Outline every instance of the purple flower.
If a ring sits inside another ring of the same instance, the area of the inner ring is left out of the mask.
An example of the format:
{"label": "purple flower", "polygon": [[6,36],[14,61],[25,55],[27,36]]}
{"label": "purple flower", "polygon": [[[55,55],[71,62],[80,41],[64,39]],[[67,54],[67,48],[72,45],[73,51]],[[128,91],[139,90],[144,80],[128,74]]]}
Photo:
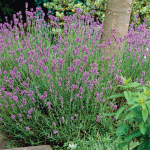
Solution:
{"label": "purple flower", "polygon": [[57,95],[57,90],[55,93],[55,98]]}
{"label": "purple flower", "polygon": [[75,94],[75,97],[79,97],[79,94]]}
{"label": "purple flower", "polygon": [[75,114],[76,119],[78,116],[78,114]]}
{"label": "purple flower", "polygon": [[100,119],[104,117],[102,116],[97,116],[97,120],[95,121],[99,122]]}
{"label": "purple flower", "polygon": [[10,117],[13,119],[15,119],[15,116],[13,115]]}
{"label": "purple flower", "polygon": [[31,128],[28,127],[26,127],[26,131],[27,131]]}
{"label": "purple flower", "polygon": [[14,104],[11,104],[11,105],[13,109]]}
{"label": "purple flower", "polygon": [[48,91],[52,93],[52,89],[48,89],[50,90]]}
{"label": "purple flower", "polygon": [[139,16],[139,14],[137,14],[136,17],[137,19]]}
{"label": "purple flower", "polygon": [[21,119],[22,116],[19,112],[19,116]]}
{"label": "purple flower", "polygon": [[17,96],[13,96],[14,101],[18,103],[18,97]]}
{"label": "purple flower", "polygon": [[148,22],[147,21],[146,17],[144,20],[144,23]]}
{"label": "purple flower", "polygon": [[53,134],[57,134],[58,131],[54,131]]}
{"label": "purple flower", "polygon": [[117,110],[117,105],[114,105],[114,109]]}
{"label": "purple flower", "polygon": [[96,12],[94,11],[96,10],[92,10],[92,13]]}
{"label": "purple flower", "polygon": [[70,98],[70,100],[71,102],[73,98]]}
{"label": "purple flower", "polygon": [[5,74],[7,74],[7,71],[2,72]]}
{"label": "purple flower", "polygon": [[145,76],[145,71],[142,71],[142,76]]}
{"label": "purple flower", "polygon": [[110,101],[110,105],[113,105],[112,101],[111,103]]}
{"label": "purple flower", "polygon": [[108,81],[108,85],[112,84],[111,83],[111,81]]}
{"label": "purple flower", "polygon": [[27,114],[27,118],[30,118],[32,116],[28,115]]}
{"label": "purple flower", "polygon": [[47,97],[47,92],[45,90],[44,95],[44,97]]}
{"label": "purple flower", "polygon": [[51,106],[50,102],[47,102],[47,105],[50,110]]}
{"label": "purple flower", "polygon": [[30,110],[29,109],[28,114],[31,114],[33,112]]}
{"label": "purple flower", "polygon": [[62,123],[64,123],[64,117],[62,117]]}
{"label": "purple flower", "polygon": [[105,99],[102,99],[102,103],[106,102],[105,101]]}
{"label": "purple flower", "polygon": [[21,108],[23,108],[23,105],[18,106]]}
{"label": "purple flower", "polygon": [[114,122],[116,118],[116,115],[113,120]]}
{"label": "purple flower", "polygon": [[80,93],[83,94],[83,87],[80,87]]}
{"label": "purple flower", "polygon": [[27,104],[26,99],[23,99],[23,100],[22,104],[26,105]]}

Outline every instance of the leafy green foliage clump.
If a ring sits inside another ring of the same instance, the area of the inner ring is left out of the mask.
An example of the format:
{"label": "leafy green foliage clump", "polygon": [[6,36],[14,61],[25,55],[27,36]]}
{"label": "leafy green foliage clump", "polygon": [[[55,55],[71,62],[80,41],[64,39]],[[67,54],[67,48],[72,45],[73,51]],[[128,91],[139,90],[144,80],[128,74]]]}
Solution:
{"label": "leafy green foliage clump", "polygon": [[[105,16],[105,12],[107,1],[107,0],[75,0],[63,0],[65,1],[54,0],[53,2],[43,3],[43,6],[47,8],[51,11],[51,14],[57,16],[55,17],[59,17],[59,24],[61,29],[60,30],[61,33],[63,33],[64,27],[64,23],[63,16],[69,16],[75,14],[76,14],[76,8],[78,9],[82,9],[82,12],[79,14],[83,15],[84,13],[85,17],[87,13],[90,13],[91,17],[93,17],[95,22],[98,21],[95,19],[98,19],[99,22],[102,23]],[[54,14],[54,9],[56,12],[56,14]],[[62,32],[61,30],[62,28]]]}
{"label": "leafy green foliage clump", "polygon": [[135,27],[135,25],[138,26],[139,26],[139,25],[144,23],[144,19],[146,18],[147,19],[146,28],[149,29],[150,29],[150,1],[148,0],[134,0],[133,4],[132,9],[131,19],[130,22],[133,22],[137,14],[138,16],[139,14],[139,18],[137,18],[137,23],[136,21],[133,27]]}
{"label": "leafy green foliage clump", "polygon": [[[76,11],[75,8],[79,8],[83,10],[83,12],[81,14],[87,15],[85,14],[90,13],[91,16],[94,16],[94,20],[96,21],[96,17],[98,17],[99,20],[102,24],[102,22],[105,16],[104,13],[105,15],[106,3],[107,5],[107,0],[93,0],[95,1],[87,0],[63,0],[65,1],[54,0],[54,2],[43,3],[43,6],[49,9],[53,9],[57,10],[56,13],[56,17],[59,17],[60,19],[60,25],[64,25],[63,18],[64,15],[67,15],[66,12],[68,12],[68,17],[69,16],[72,15],[77,12]],[[95,12],[92,12],[92,10],[95,10]]]}
{"label": "leafy green foliage clump", "polygon": [[[86,15],[88,12],[94,19],[95,22],[97,17],[101,25],[105,17],[105,12],[107,4],[107,0],[66,0],[62,1],[56,0],[52,0],[52,2],[43,3],[43,6],[49,9],[49,10],[55,10],[56,12],[56,17],[59,17],[60,20],[59,21],[60,27],[64,28],[64,25],[63,16],[69,16],[75,14],[76,12],[75,8],[77,8],[82,9],[81,15],[82,14]],[[149,18],[150,11],[149,6],[150,8],[150,1],[148,0],[134,0],[133,3],[132,7],[132,11],[129,25],[130,24],[135,20],[137,15],[139,15],[139,18],[137,18],[137,23],[136,21],[133,27],[134,28],[139,25],[143,23],[145,18],[147,19],[147,27],[145,28],[149,29],[150,25],[150,16]],[[54,11],[52,12],[54,15]]]}

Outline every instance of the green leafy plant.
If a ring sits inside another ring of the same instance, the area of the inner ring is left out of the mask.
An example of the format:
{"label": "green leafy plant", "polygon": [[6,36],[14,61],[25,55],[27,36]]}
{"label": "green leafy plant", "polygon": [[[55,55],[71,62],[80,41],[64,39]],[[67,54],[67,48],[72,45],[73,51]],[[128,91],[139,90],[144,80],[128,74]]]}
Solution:
{"label": "green leafy plant", "polygon": [[[49,9],[50,9],[54,8],[53,9],[57,10],[56,15],[57,16],[59,17],[61,21],[63,21],[63,20],[62,16],[64,15],[68,15],[68,16],[72,15],[76,12],[75,9],[75,8],[79,8],[83,10],[83,13],[81,14],[87,15],[85,14],[90,13],[90,15],[95,17],[95,21],[97,16],[99,20],[102,24],[102,22],[105,16],[104,14],[105,12],[107,1],[105,0],[97,0],[93,1],[89,0],[67,0],[63,1],[55,0],[53,2],[43,3],[43,6]],[[60,25],[62,25],[65,23],[63,22],[61,22]],[[92,12],[92,10],[95,10],[95,12]],[[68,13],[68,14],[66,13],[67,11]]]}
{"label": "green leafy plant", "polygon": [[[132,92],[127,89],[135,87],[141,84],[139,83],[130,83],[128,82],[132,79],[131,78],[127,79],[123,78],[123,76],[121,75],[123,82],[125,86],[121,85],[117,85],[116,87],[122,87],[126,89],[128,91],[124,91],[124,93],[123,95],[121,94],[122,97],[124,94],[124,96],[126,99],[129,106],[125,105],[119,108],[116,113],[110,114],[104,114],[107,115],[112,115],[116,114],[116,121],[122,113],[125,110],[125,113],[126,112],[130,112],[126,116],[125,120],[130,120],[130,123],[134,121],[138,121],[139,125],[139,130],[134,131],[134,132],[129,134],[124,140],[125,141],[121,143],[117,146],[119,147],[123,147],[128,144],[129,146],[129,143],[132,139],[137,137],[141,139],[143,138],[144,140],[141,144],[135,147],[134,150],[138,150],[138,149],[142,150],[142,149],[146,148],[146,150],[150,149],[150,116],[149,118],[150,112],[150,101],[147,100],[149,100],[150,92],[150,82],[147,84],[145,85],[149,87],[142,86],[144,91],[142,93],[136,92]],[[123,125],[118,126],[116,131],[116,135],[119,136],[124,135],[130,128],[130,126],[126,124],[121,124]],[[108,99],[115,97],[120,97],[120,95],[120,94],[117,94],[110,96]],[[142,89],[142,87],[138,87],[137,89]],[[132,105],[134,105],[133,106],[129,108],[128,107]],[[126,111],[125,109],[127,108],[128,108]]]}
{"label": "green leafy plant", "polygon": [[[98,20],[101,24],[105,18],[105,12],[107,4],[107,0],[93,0],[95,1],[87,0],[67,0],[63,1],[55,0],[52,2],[43,3],[43,6],[53,11],[52,13],[54,13],[54,9],[56,12],[56,17],[59,17],[60,21],[59,23],[63,31],[64,24],[63,20],[63,16],[68,16],[72,15],[77,12],[76,11],[75,8],[79,8],[83,10],[82,15],[84,14],[85,16],[88,12],[94,19],[95,22],[97,17],[98,19]],[[147,0],[134,0],[133,3],[132,7],[132,11],[129,25],[130,24],[135,20],[137,15],[139,14],[139,17],[137,17],[137,21],[134,25],[133,28],[134,28],[143,23],[145,18],[148,20],[146,24],[147,25],[146,29],[149,29],[150,17],[149,18],[150,11],[149,6],[150,8],[150,2]]]}
{"label": "green leafy plant", "polygon": [[60,28],[61,26],[60,32],[62,29],[62,34],[64,30],[64,25],[63,16],[68,16],[72,15],[76,13],[76,8],[77,8],[84,10],[80,13],[83,15],[84,14],[85,16],[88,12],[92,17],[93,15],[94,21],[96,21],[96,17],[101,24],[105,16],[105,12],[107,1],[105,0],[94,0],[96,1],[86,0],[68,0],[64,1],[54,0],[53,2],[43,3],[43,6],[49,9],[50,10],[56,10],[56,17],[59,17],[60,21],[59,22]]}
{"label": "green leafy plant", "polygon": [[132,11],[131,18],[130,22],[133,22],[134,20],[136,15],[140,15],[139,16],[136,23],[135,22],[134,27],[143,23],[144,23],[144,20],[146,17],[147,21],[147,29],[149,29],[150,27],[150,8],[149,10],[150,6],[150,1],[148,0],[141,0],[143,1],[139,0],[134,0],[133,5]]}

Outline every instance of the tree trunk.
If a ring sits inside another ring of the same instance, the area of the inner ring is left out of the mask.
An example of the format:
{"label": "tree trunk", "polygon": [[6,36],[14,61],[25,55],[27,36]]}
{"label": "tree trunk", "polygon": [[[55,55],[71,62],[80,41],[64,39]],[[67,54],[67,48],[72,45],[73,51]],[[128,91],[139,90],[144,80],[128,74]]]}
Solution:
{"label": "tree trunk", "polygon": [[[124,47],[127,40],[129,23],[130,21],[130,16],[131,16],[133,0],[107,0],[107,5],[106,9],[104,22],[103,29],[103,33],[100,42],[100,44],[102,44],[106,46],[104,48],[100,47],[99,51],[101,52],[104,57],[105,63],[107,60],[108,62],[107,57],[109,57],[111,61],[111,56],[114,52],[114,61],[116,56],[118,57],[116,58],[120,57],[119,61],[123,56]],[[115,41],[117,40],[113,38],[113,32],[119,42],[119,43]],[[126,39],[124,41],[120,42],[120,37],[122,37],[122,39]],[[108,39],[110,36],[111,42],[111,44],[108,43],[110,43]],[[121,51],[119,50],[119,46],[121,46]],[[116,34],[115,34],[114,30],[117,30]],[[105,42],[104,39],[105,39],[107,44],[103,43]],[[109,51],[108,55],[107,53],[106,55],[108,49]],[[114,46],[116,46],[115,50],[114,51]],[[111,29],[112,27],[112,31]],[[104,50],[104,54],[103,52]]]}

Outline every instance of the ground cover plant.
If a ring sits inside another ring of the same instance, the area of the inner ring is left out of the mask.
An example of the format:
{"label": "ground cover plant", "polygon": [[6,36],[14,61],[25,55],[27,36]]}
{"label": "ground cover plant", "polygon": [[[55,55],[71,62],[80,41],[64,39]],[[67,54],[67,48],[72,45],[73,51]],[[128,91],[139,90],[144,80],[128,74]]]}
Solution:
{"label": "ground cover plant", "polygon": [[[9,148],[13,147],[31,146],[49,144],[55,149],[69,149],[70,144],[76,144],[75,149],[117,149],[117,145],[126,138],[126,135],[118,137],[115,132],[118,126],[125,122],[124,117],[120,117],[117,121],[114,117],[103,115],[107,113],[116,112],[118,108],[126,104],[127,100],[123,97],[119,98],[108,99],[108,97],[115,94],[125,92],[120,88],[113,88],[117,85],[123,85],[121,73],[125,79],[131,78],[133,82],[139,82],[143,85],[147,84],[149,79],[149,33],[144,31],[146,24],[140,25],[135,32],[132,29],[132,24],[128,36],[128,41],[124,48],[125,53],[122,58],[117,58],[113,56],[105,63],[103,53],[99,53],[100,39],[102,32],[102,28],[100,28],[98,33],[94,33],[91,37],[90,31],[93,27],[97,27],[95,22],[91,24],[84,34],[85,26],[81,19],[85,17],[80,15],[80,11],[78,10],[76,15],[63,18],[69,22],[65,26],[63,38],[58,34],[58,44],[51,46],[49,40],[48,35],[50,34],[47,25],[43,24],[43,14],[41,19],[37,19],[34,28],[30,29],[26,36],[21,32],[23,37],[19,38],[19,33],[13,29],[11,31],[2,26],[0,32],[0,67],[1,65],[0,74],[1,98],[0,101],[0,124],[3,130],[12,134],[13,138],[10,142],[15,141],[16,145],[11,144]],[[130,125],[130,132],[138,129],[138,125],[133,121]],[[27,11],[28,18],[34,22],[34,13]],[[141,141],[137,138],[138,142],[133,140],[130,148],[134,147]],[[19,22],[14,14],[15,25]],[[51,22],[48,27],[55,24]],[[49,15],[51,19],[54,20],[53,16]],[[135,89],[134,87],[131,91],[132,93]],[[58,24],[54,25],[59,28]],[[16,32],[13,36],[12,32]],[[123,148],[128,150],[128,147]],[[86,17],[90,20],[89,16]]]}

